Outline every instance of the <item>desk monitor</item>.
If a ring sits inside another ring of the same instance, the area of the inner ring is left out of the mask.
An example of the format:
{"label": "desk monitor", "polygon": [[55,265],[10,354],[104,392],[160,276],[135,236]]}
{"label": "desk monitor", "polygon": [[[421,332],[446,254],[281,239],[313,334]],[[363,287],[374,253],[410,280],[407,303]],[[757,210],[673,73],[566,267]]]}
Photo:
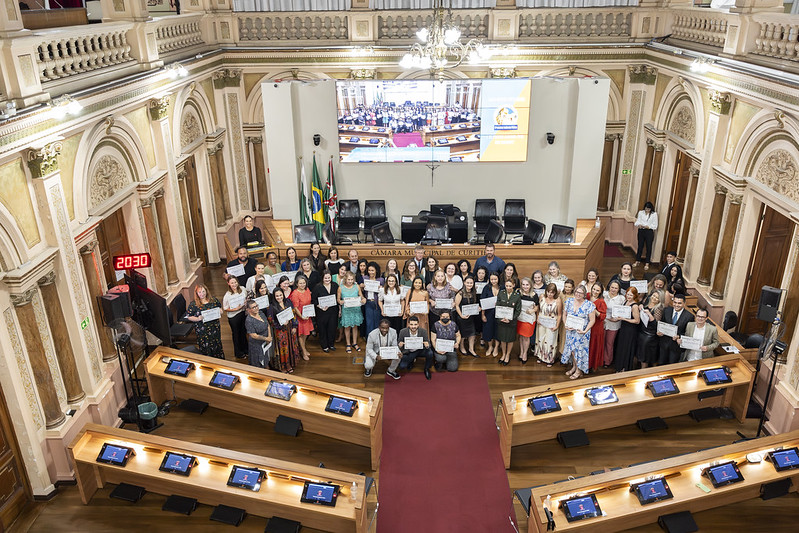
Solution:
{"label": "desk monitor", "polygon": [[704,473],[709,479],[715,488],[738,482],[745,480],[744,479],[737,466],[735,461],[730,461],[709,467],[705,469]]}
{"label": "desk monitor", "polygon": [[230,391],[234,389],[239,380],[238,376],[232,374],[219,371],[215,371],[209,385],[215,387]]}
{"label": "desk monitor", "polygon": [[274,398],[289,401],[294,393],[297,389],[295,385],[289,383],[274,381],[270,381],[264,395]]}
{"label": "desk monitor", "polygon": [[595,495],[591,495],[564,500],[560,504],[564,512],[568,522],[572,522],[601,516],[602,512]]}
{"label": "desk monitor", "polygon": [[463,142],[467,140],[466,136],[462,135],[460,135],[456,137],[456,140],[460,142]]}
{"label": "desk monitor", "polygon": [[646,387],[655,398],[679,393],[679,390],[673,378],[669,377],[663,379],[647,382]]}
{"label": "desk monitor", "polygon": [[360,142],[360,138],[358,137],[352,136],[354,137],[350,137],[349,142],[354,143]]}
{"label": "desk monitor", "polygon": [[449,142],[449,140],[445,138],[441,138],[437,140],[438,144],[448,144]]}
{"label": "desk monitor", "polygon": [[619,400],[614,388],[612,385],[608,385],[589,389],[585,392],[585,396],[588,397],[592,406],[614,403],[618,402]]}
{"label": "desk monitor", "polygon": [[775,470],[779,472],[786,470],[799,468],[799,449],[794,447],[790,448],[769,452],[767,456],[774,466]]}
{"label": "desk monitor", "polygon": [[326,411],[344,415],[352,417],[354,412],[358,407],[358,403],[357,400],[349,399],[335,396],[331,396],[325,408]]}
{"label": "desk monitor", "polygon": [[187,377],[190,372],[195,369],[195,365],[191,362],[182,360],[174,359],[170,359],[164,371],[164,373],[181,377]]}
{"label": "desk monitor", "polygon": [[98,462],[124,467],[130,457],[134,456],[136,452],[131,448],[108,443],[104,443],[96,460]]}
{"label": "desk monitor", "polygon": [[189,455],[167,451],[159,468],[160,471],[172,473],[187,476],[189,475],[193,467],[197,462],[196,457]]}
{"label": "desk monitor", "polygon": [[262,482],[267,476],[266,472],[258,469],[235,465],[233,466],[228,480],[226,485],[246,489],[254,492],[258,492]]}
{"label": "desk monitor", "polygon": [[301,502],[335,507],[340,488],[340,486],[327,483],[306,481],[301,496]]}
{"label": "desk monitor", "polygon": [[555,393],[543,396],[536,397],[528,399],[528,404],[534,415],[538,415],[562,410]]}
{"label": "desk monitor", "polygon": [[630,485],[630,491],[635,493],[642,505],[673,498],[673,495],[665,479],[661,478]]}
{"label": "desk monitor", "polygon": [[433,215],[448,216],[452,216],[455,212],[455,208],[453,204],[430,204],[430,213]]}
{"label": "desk monitor", "polygon": [[706,384],[709,385],[723,384],[732,382],[731,373],[729,368],[722,366],[722,367],[707,369],[700,372]]}

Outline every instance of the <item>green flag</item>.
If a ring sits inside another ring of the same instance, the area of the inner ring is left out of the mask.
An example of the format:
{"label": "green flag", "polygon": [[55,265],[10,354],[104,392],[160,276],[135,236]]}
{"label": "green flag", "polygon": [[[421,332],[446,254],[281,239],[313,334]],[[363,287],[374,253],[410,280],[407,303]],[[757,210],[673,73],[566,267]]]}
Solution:
{"label": "green flag", "polygon": [[299,224],[308,224],[311,222],[309,206],[308,183],[304,166],[300,159],[301,164],[300,187],[299,219]]}

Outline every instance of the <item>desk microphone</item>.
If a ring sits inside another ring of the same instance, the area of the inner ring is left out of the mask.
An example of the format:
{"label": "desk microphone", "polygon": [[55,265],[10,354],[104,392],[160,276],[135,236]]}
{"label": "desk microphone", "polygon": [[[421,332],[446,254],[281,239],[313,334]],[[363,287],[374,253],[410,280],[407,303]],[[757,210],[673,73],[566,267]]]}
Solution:
{"label": "desk microphone", "polygon": [[535,396],[536,399],[541,397],[545,396],[547,392],[551,390],[551,387],[548,387],[547,389],[538,395]]}
{"label": "desk microphone", "polygon": [[555,529],[555,522],[553,516],[551,512],[548,508],[544,507],[545,517],[546,515],[547,521],[547,531],[554,531]]}

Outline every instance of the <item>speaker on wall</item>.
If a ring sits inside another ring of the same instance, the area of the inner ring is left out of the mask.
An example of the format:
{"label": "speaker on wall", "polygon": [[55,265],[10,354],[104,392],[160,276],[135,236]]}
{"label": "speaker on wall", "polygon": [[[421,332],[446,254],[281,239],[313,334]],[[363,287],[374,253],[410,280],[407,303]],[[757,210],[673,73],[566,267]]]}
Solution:
{"label": "speaker on wall", "polygon": [[107,324],[117,320],[123,319],[132,315],[130,299],[127,293],[117,294],[109,293],[101,296],[100,301],[104,318]]}
{"label": "speaker on wall", "polygon": [[776,316],[779,307],[782,291],[778,288],[767,286],[763,286],[761,290],[761,295],[758,308],[757,319],[763,321],[771,323]]}

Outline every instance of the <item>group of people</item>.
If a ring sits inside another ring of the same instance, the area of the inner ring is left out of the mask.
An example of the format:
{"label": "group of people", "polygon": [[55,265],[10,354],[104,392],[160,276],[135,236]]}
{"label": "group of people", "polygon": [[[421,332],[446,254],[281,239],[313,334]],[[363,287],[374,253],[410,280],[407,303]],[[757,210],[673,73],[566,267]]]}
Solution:
{"label": "group of people", "polygon": [[[357,249],[350,249],[344,259],[333,245],[324,257],[319,244],[313,243],[302,260],[294,247],[289,247],[281,263],[275,250],[267,252],[265,264],[248,257],[247,247],[241,245],[225,273],[228,288],[221,302],[210,295],[206,286],[197,285],[187,318],[196,323],[199,350],[209,356],[223,357],[218,311],[225,311],[232,333],[235,357],[249,359],[250,364],[292,373],[299,359],[308,360],[307,338],[315,335],[323,352],[337,351],[336,343],[343,342],[346,353],[361,352],[360,338],[365,338],[364,375],[371,376],[378,361],[388,360],[387,375],[399,380],[398,370],[411,369],[417,357],[424,359],[424,375],[431,380],[431,369],[457,371],[460,356],[479,357],[475,349],[477,342],[501,365],[509,365],[518,340],[518,359],[524,366],[531,356],[549,368],[557,361],[568,366],[567,375],[574,380],[598,368],[614,367],[619,371],[709,357],[719,342],[716,328],[707,322],[707,310],[699,309],[694,317],[685,308],[685,284],[674,252],[668,252],[663,270],[643,285],[632,276],[632,265],[626,262],[604,287],[593,267],[579,283],[562,274],[556,261],[550,263],[546,273],[536,269],[529,277],[518,274],[515,265],[496,256],[494,244],[485,244],[485,253],[472,265],[467,259],[443,264],[417,245],[413,257],[401,263],[392,258],[384,265],[359,258]],[[701,340],[700,347],[684,350],[681,346],[685,336]],[[256,238],[250,220],[245,220],[243,239]]]}
{"label": "group of people", "polygon": [[455,105],[448,106],[417,103],[413,104],[395,105],[388,103],[382,103],[370,106],[359,106],[348,113],[340,115],[338,121],[342,125],[355,125],[384,127],[395,133],[408,133],[421,130],[425,127],[459,123],[479,120],[474,111]]}

